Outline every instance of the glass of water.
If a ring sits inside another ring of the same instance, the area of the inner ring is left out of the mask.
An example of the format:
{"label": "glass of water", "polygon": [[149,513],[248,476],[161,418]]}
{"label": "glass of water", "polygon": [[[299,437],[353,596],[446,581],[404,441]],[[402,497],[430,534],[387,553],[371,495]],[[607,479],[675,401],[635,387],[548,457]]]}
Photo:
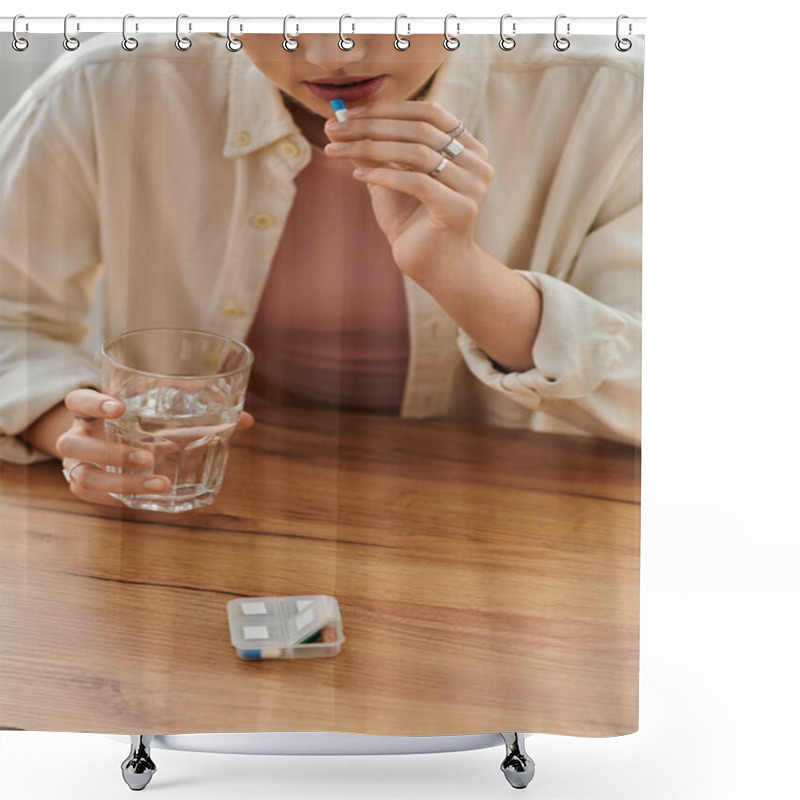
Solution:
{"label": "glass of water", "polygon": [[103,391],[123,402],[126,410],[122,417],[104,421],[107,440],[150,451],[155,459],[149,468],[107,467],[111,471],[132,474],[156,474],[168,476],[172,483],[170,491],[150,494],[112,494],[131,508],[176,513],[211,505],[222,484],[228,453],[229,440],[238,422],[243,405],[254,353],[242,342],[208,332],[179,329],[148,329],[128,332],[103,344]]}

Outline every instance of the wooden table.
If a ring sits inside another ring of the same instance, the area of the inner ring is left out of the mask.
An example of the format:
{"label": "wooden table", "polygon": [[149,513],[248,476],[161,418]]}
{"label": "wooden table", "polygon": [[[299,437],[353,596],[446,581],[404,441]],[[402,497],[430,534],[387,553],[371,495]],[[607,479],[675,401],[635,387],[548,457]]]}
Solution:
{"label": "wooden table", "polygon": [[[639,545],[638,450],[592,439],[450,423],[322,411],[275,409],[260,411],[257,426],[235,438],[223,491],[210,508],[175,516],[89,505],[71,496],[55,461],[28,467],[2,464],[2,656],[0,680],[0,725],[22,729],[139,733],[254,731],[326,731],[395,735],[429,735],[521,731],[604,737],[637,729]],[[235,597],[320,593],[338,597],[347,640],[337,658],[252,662],[239,661],[229,639],[225,602]]]}

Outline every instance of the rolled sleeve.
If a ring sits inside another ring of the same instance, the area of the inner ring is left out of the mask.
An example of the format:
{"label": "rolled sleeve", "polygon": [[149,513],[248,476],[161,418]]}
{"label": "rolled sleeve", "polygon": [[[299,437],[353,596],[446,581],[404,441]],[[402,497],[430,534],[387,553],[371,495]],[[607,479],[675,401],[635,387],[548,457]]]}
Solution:
{"label": "rolled sleeve", "polygon": [[542,315],[538,334],[533,347],[533,368],[523,372],[504,372],[463,330],[459,331],[458,344],[470,371],[483,383],[531,410],[541,410],[597,435],[635,443],[639,440],[640,350],[641,327],[639,319],[602,303],[561,280],[544,274],[519,270],[542,294]]}
{"label": "rolled sleeve", "polygon": [[[26,430],[32,422],[59,404],[70,391],[80,388],[99,388],[101,384],[100,369],[89,356],[64,343],[51,342],[41,349],[22,332],[4,334],[4,355],[16,365],[3,376],[0,422],[0,460],[21,464],[34,463],[52,458],[49,454],[38,451],[19,438],[19,434]],[[15,359],[14,351],[25,352],[24,356]]]}
{"label": "rolled sleeve", "polygon": [[[540,324],[532,350],[533,369],[522,372],[506,372],[489,358],[465,332],[459,332],[458,344],[470,370],[483,383],[537,413],[547,414],[591,434],[634,444],[640,443],[641,411],[641,348],[642,196],[641,120],[637,113],[614,137],[609,133],[604,151],[589,161],[582,149],[570,157],[583,165],[581,182],[564,184],[559,213],[554,214],[549,227],[539,228],[536,251],[524,269],[516,270],[541,292],[542,304]],[[633,108],[640,108],[640,82],[631,83]],[[575,147],[588,142],[575,140]]]}
{"label": "rolled sleeve", "polygon": [[18,438],[2,435],[0,438],[0,460],[21,465],[27,465],[49,460],[51,456],[36,450]]}

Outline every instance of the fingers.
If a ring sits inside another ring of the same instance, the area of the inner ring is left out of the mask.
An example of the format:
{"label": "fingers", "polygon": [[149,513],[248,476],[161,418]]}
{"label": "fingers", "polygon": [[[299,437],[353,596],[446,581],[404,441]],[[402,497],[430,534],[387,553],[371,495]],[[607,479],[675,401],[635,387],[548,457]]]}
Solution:
{"label": "fingers", "polygon": [[93,504],[97,504],[114,507],[125,507],[124,503],[116,498],[106,493],[98,493],[85,488],[83,481],[83,477],[80,473],[84,470],[89,469],[96,469],[95,466],[87,464],[77,464],[72,460],[64,461],[64,468],[69,472],[71,468],[70,490],[72,494],[80,499]]}
{"label": "fingers", "polygon": [[74,426],[59,438],[56,445],[57,451],[62,459],[72,458],[76,461],[89,461],[120,468],[143,468],[153,465],[153,456],[151,452],[117,443],[109,442],[83,433]]}
{"label": "fingers", "polygon": [[253,416],[248,412],[243,411],[240,416],[235,431],[243,431],[248,429],[253,426],[255,421]]}
{"label": "fingers", "polygon": [[64,468],[70,473],[70,490],[76,496],[88,502],[116,506],[124,505],[108,493],[129,494],[153,493],[167,491],[172,484],[167,477],[161,476],[107,472],[106,467],[129,470],[145,469],[153,465],[154,455],[149,451],[106,440],[102,420],[118,418],[124,414],[125,404],[111,396],[92,389],[77,389],[65,396],[65,405],[76,417],[75,424],[56,441],[56,451],[63,461]]}
{"label": "fingers", "polygon": [[[361,168],[374,169],[387,167],[402,170],[414,170],[428,175],[441,163],[443,156],[442,149],[452,140],[447,131],[455,129],[459,123],[458,119],[436,103],[417,101],[390,102],[386,101],[349,110],[348,121],[343,125],[332,119],[326,123],[326,132],[333,142],[325,147],[326,156],[337,158],[347,158]],[[465,130],[457,140],[465,148],[457,155],[448,157],[447,167],[434,178],[454,191],[480,202],[487,191],[495,172],[488,160],[488,149]]]}
{"label": "fingers", "polygon": [[[115,497],[108,494],[88,492],[84,492],[74,484],[71,484],[70,488],[73,495],[79,499],[88,503],[106,506],[123,508],[127,506]],[[74,472],[78,473],[82,467]]]}
{"label": "fingers", "polygon": [[357,180],[386,187],[412,196],[428,207],[434,215],[450,223],[462,224],[467,220],[473,220],[477,216],[478,204],[468,196],[454,191],[435,178],[415,171],[407,171],[388,168],[379,168],[363,171],[357,170],[353,174]]}
{"label": "fingers", "polygon": [[92,389],[79,389],[69,392],[65,398],[65,405],[71,412],[79,417],[88,418],[115,418],[121,416],[124,412],[124,404],[115,398]]}
{"label": "fingers", "polygon": [[[176,443],[169,441],[146,450],[116,441],[107,441],[104,420],[121,417],[125,411],[124,403],[110,396],[91,389],[80,389],[69,393],[65,399],[65,407],[77,417],[72,427],[56,441],[56,451],[63,461],[64,468],[68,474],[70,490],[76,497],[87,502],[117,507],[126,505],[111,495],[148,495],[165,493],[172,488],[172,481],[165,475],[152,473],[153,468],[158,470],[165,456],[164,450],[179,449]],[[246,430],[254,425],[253,415],[242,411],[235,430]],[[200,429],[192,429],[194,436]]]}
{"label": "fingers", "polygon": [[[346,142],[366,139],[378,141],[393,141],[416,142],[424,144],[438,152],[450,143],[452,136],[442,129],[425,120],[415,119],[403,120],[380,118],[359,118],[342,124],[330,119],[325,126],[325,131],[332,142]],[[466,150],[484,161],[488,159],[488,150],[470,134],[466,131],[458,136],[458,141]]]}
{"label": "fingers", "polygon": [[71,392],[65,397],[65,405],[78,418],[69,430],[60,436],[56,443],[56,452],[63,459],[71,459],[75,461],[89,461],[120,468],[143,468],[153,465],[153,455],[146,450],[106,441],[103,425],[103,419],[116,419],[124,413],[124,404],[114,398],[91,389],[79,389]]}
{"label": "fingers", "polygon": [[[362,140],[350,142],[339,142],[327,145],[324,151],[333,157],[365,160],[375,163],[381,168],[390,164],[403,165],[409,169],[429,175],[442,162],[442,154],[434,151],[425,144],[387,141]],[[493,174],[492,167],[473,153],[464,151],[458,155],[457,160],[449,160],[446,168],[436,176],[439,183],[446,185],[455,191],[477,199],[483,197]]]}
{"label": "fingers", "polygon": [[[425,122],[445,134],[458,126],[459,120],[451,113],[434,101],[377,101],[367,105],[348,109],[347,128],[353,130],[366,121],[377,118],[387,120],[408,120]],[[474,137],[470,131],[466,130],[458,136],[458,141],[467,148],[476,151],[483,159],[488,159],[488,151],[484,145]],[[447,142],[443,142],[437,149],[441,149]]]}
{"label": "fingers", "polygon": [[64,468],[71,472],[70,488],[73,493],[82,499],[98,502],[97,498],[108,495],[107,493],[140,495],[161,493],[171,488],[171,481],[166,476],[149,474],[139,475],[108,472],[100,465],[80,462],[75,459],[65,459]]}

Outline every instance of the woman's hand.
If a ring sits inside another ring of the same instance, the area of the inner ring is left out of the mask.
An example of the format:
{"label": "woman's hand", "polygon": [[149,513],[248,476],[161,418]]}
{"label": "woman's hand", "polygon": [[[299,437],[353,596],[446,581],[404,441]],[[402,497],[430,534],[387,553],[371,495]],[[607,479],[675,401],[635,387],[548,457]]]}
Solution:
{"label": "woman's hand", "polygon": [[446,168],[434,176],[430,174],[442,161],[442,150],[452,139],[446,131],[456,129],[460,120],[436,103],[423,101],[387,101],[349,109],[346,124],[330,119],[324,128],[332,142],[324,150],[330,157],[351,159],[360,168],[354,171],[354,177],[368,185],[377,222],[390,241],[395,262],[403,272],[413,277],[439,265],[449,264],[474,251],[474,223],[494,172],[488,161],[488,150],[467,130],[456,139],[465,149],[447,162]]}
{"label": "woman's hand", "polygon": [[[133,469],[145,469],[153,464],[153,455],[149,451],[106,441],[103,420],[121,417],[124,413],[124,404],[119,400],[91,389],[77,389],[66,395],[64,404],[49,414],[63,416],[66,410],[73,417],[70,427],[56,439],[52,451],[62,459],[64,468],[71,476],[70,489],[74,495],[89,502],[113,506],[123,506],[120,501],[110,496],[109,492],[129,494],[157,493],[167,491],[172,484],[167,476],[126,474],[107,472],[106,467]],[[253,416],[243,411],[236,430],[245,430],[253,425]],[[46,451],[50,450],[29,436],[28,441]],[[45,418],[36,424],[46,423]]]}
{"label": "woman's hand", "polygon": [[368,185],[376,219],[391,245],[396,265],[429,293],[479,347],[507,371],[524,371],[533,367],[532,350],[541,319],[542,300],[539,291],[529,281],[481,249],[474,241],[474,223],[495,171],[488,162],[488,149],[466,130],[456,139],[465,149],[446,161],[447,166],[435,175],[430,174],[442,163],[442,151],[452,137],[446,132],[457,129],[460,120],[436,103],[423,101],[386,101],[349,109],[345,125],[328,120],[324,131],[334,141],[324,149],[330,157],[352,159],[358,168],[352,175]]}

